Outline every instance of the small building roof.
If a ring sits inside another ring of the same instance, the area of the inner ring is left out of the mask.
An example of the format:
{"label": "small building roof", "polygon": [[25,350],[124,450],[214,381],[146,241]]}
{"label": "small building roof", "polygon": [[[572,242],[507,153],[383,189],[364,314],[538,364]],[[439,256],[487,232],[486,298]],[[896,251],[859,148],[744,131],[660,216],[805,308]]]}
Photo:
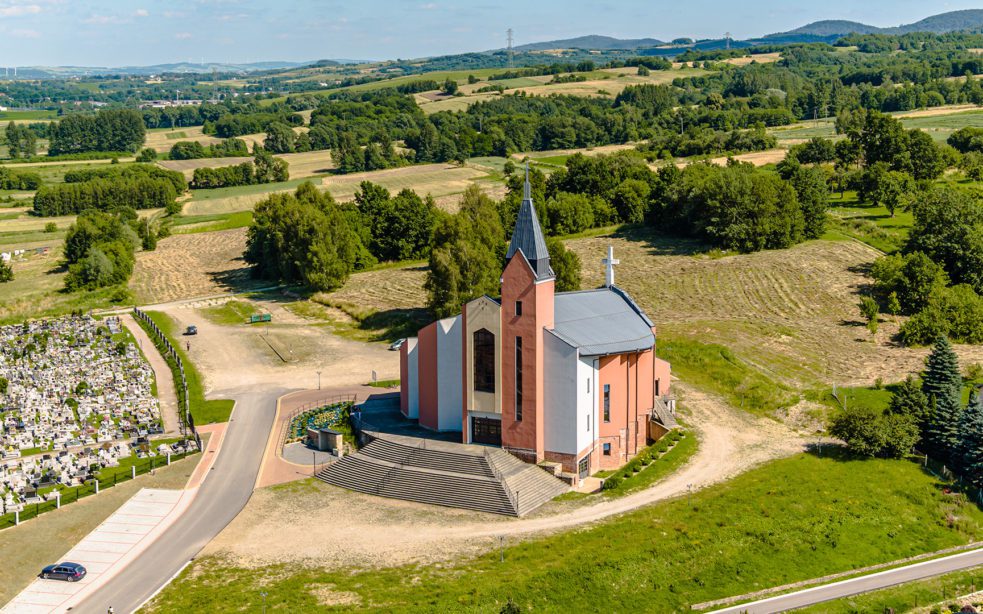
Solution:
{"label": "small building roof", "polygon": [[598,289],[555,294],[553,333],[570,345],[579,349],[581,355],[605,355],[648,350],[655,346],[655,336],[652,331],[652,323],[628,295],[617,287],[606,287]]}

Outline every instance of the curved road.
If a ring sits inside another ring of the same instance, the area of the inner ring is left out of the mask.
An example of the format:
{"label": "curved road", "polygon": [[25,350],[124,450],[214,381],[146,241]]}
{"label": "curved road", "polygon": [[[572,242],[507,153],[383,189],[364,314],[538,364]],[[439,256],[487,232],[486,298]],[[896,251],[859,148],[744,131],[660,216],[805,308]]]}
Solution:
{"label": "curved road", "polygon": [[769,614],[791,610],[858,594],[886,588],[935,576],[983,565],[983,548],[946,557],[927,561],[799,591],[753,602],[715,610],[710,614]]}
{"label": "curved road", "polygon": [[246,388],[216,392],[215,398],[235,398],[236,406],[221,448],[211,471],[187,511],[136,560],[75,608],[72,612],[103,614],[111,604],[117,613],[132,612],[159,589],[190,560],[240,512],[251,496],[274,419],[276,399],[290,391],[286,389],[256,390]]}

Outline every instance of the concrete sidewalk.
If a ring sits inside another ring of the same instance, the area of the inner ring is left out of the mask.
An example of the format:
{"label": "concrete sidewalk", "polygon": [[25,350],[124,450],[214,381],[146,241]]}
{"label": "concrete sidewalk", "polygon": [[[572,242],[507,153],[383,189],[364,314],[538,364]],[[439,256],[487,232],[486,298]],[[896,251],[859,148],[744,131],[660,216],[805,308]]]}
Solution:
{"label": "concrete sidewalk", "polygon": [[37,579],[1,610],[5,614],[36,614],[67,611],[79,603],[105,579],[116,574],[135,558],[182,514],[198,490],[166,490],[145,488],[136,494],[64,556],[63,560],[82,564],[88,572],[84,579],[76,583],[57,580]]}

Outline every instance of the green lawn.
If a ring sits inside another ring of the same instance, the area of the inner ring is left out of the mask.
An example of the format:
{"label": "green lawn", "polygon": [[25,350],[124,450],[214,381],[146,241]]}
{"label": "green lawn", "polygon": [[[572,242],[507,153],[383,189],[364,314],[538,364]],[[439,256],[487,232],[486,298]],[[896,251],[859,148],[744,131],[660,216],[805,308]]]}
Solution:
{"label": "green lawn", "polygon": [[224,188],[192,190],[192,201],[196,202],[238,196],[244,196],[269,193],[288,190],[292,189],[307,181],[316,181],[310,177],[305,177],[281,182],[228,187]]}
{"label": "green lawn", "polygon": [[212,307],[204,308],[203,313],[208,319],[218,324],[225,325],[234,325],[248,323],[251,316],[259,313],[253,304],[245,301],[237,300],[230,300],[222,304]]}
{"label": "green lawn", "polygon": [[795,404],[799,399],[797,393],[788,387],[771,379],[758,369],[742,360],[727,348],[720,345],[670,337],[664,334],[660,337],[657,351],[659,356],[672,363],[673,373],[686,382],[698,388],[721,396],[733,406],[752,413],[765,415]]}
{"label": "green lawn", "polygon": [[[196,424],[200,425],[204,424],[224,422],[228,421],[235,402],[227,399],[205,399],[202,376],[188,356],[181,342],[181,332],[172,318],[166,314],[160,312],[148,311],[147,314],[164,334],[168,337],[183,363],[188,389],[189,402],[192,415]],[[137,321],[143,325],[141,320],[137,317]]]}
{"label": "green lawn", "polygon": [[[268,593],[268,606],[292,611],[314,611],[326,590],[353,599],[337,609],[377,612],[497,612],[509,597],[525,612],[591,612],[602,604],[607,611],[682,611],[692,604],[876,564],[970,542],[981,537],[983,511],[941,492],[940,484],[911,461],[852,460],[828,453],[824,458],[804,454],[774,462],[692,496],[653,505],[585,529],[529,541],[506,549],[504,563],[500,563],[498,551],[447,565],[424,565],[382,569],[345,569],[332,571],[286,564],[244,569],[220,557],[201,557],[153,602],[151,611],[174,612],[221,609],[233,603],[244,609],[260,607],[259,587]],[[945,520],[950,514],[957,519],[951,526]]]}
{"label": "green lawn", "polygon": [[903,245],[913,224],[913,216],[910,211],[896,210],[893,217],[885,207],[859,201],[856,191],[845,191],[842,196],[837,192],[830,195],[830,212],[832,219],[830,229],[857,239],[889,254],[898,251]]}
{"label": "green lawn", "polygon": [[225,230],[251,226],[253,218],[253,211],[237,211],[239,212],[199,215],[181,215],[175,219],[172,234],[190,234]]}
{"label": "green lawn", "polygon": [[22,111],[6,111],[0,112],[0,121],[27,121],[49,119],[53,119],[57,118],[57,112],[49,110],[26,110]]}

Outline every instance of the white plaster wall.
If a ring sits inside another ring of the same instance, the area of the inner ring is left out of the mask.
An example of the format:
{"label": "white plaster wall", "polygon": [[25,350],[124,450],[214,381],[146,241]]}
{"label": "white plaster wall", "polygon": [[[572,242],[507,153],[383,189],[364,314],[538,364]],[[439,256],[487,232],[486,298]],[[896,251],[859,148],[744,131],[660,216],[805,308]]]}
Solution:
{"label": "white plaster wall", "polygon": [[419,355],[418,344],[418,338],[408,338],[405,342],[407,349],[407,376],[408,390],[403,393],[408,395],[407,417],[413,419],[419,419],[419,381],[418,377],[419,373],[418,362]]}
{"label": "white plaster wall", "polygon": [[438,321],[436,335],[437,340],[438,412],[437,429],[441,431],[462,431],[463,390],[462,350],[462,316],[451,317]]}
{"label": "white plaster wall", "polygon": [[576,413],[577,417],[576,444],[577,452],[585,449],[597,438],[598,396],[596,388],[598,383],[598,374],[594,359],[590,357],[578,357],[576,364],[577,378],[576,391]]}
{"label": "white plaster wall", "polygon": [[558,453],[576,454],[578,450],[577,445],[578,415],[577,388],[578,366],[577,350],[548,331],[543,333],[544,347],[544,435],[545,450]]}

